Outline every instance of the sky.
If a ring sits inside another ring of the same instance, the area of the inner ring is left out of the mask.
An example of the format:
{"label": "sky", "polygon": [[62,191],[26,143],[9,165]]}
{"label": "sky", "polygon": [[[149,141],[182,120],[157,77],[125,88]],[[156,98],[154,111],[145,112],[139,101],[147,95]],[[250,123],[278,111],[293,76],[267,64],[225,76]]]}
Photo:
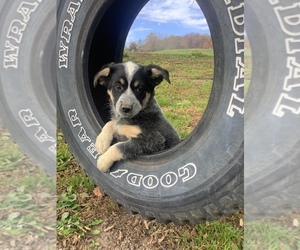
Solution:
{"label": "sky", "polygon": [[162,35],[162,36],[177,35],[181,36],[190,33],[194,33],[209,34],[209,31],[206,20],[199,6],[195,0],[150,0],[141,11],[135,20],[129,32],[126,43],[127,44],[134,41],[143,40],[152,32]]}

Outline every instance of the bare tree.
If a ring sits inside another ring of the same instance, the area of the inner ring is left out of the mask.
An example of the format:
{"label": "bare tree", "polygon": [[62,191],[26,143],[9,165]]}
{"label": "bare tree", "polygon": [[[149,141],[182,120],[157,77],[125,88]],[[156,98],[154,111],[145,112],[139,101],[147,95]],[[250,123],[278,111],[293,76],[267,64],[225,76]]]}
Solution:
{"label": "bare tree", "polygon": [[129,51],[133,52],[137,52],[138,50],[138,44],[135,42],[131,42],[129,46]]}
{"label": "bare tree", "polygon": [[182,36],[178,36],[172,35],[166,37],[155,33],[150,33],[144,41],[139,40],[138,42],[132,42],[129,46],[129,51],[136,51],[140,50],[145,51],[154,51],[172,49],[178,49],[199,48],[203,48],[207,49],[212,48],[212,41],[210,35],[204,34],[193,33]]}

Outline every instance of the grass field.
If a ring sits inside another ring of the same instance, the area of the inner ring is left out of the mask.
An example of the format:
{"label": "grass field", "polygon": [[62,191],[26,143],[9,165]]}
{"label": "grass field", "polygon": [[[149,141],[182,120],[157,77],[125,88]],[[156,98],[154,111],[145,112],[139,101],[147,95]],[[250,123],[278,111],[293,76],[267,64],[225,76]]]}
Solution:
{"label": "grass field", "polygon": [[167,55],[176,55],[193,56],[207,56],[212,57],[214,52],[213,49],[178,49],[176,50],[165,50],[152,52],[152,54]]}

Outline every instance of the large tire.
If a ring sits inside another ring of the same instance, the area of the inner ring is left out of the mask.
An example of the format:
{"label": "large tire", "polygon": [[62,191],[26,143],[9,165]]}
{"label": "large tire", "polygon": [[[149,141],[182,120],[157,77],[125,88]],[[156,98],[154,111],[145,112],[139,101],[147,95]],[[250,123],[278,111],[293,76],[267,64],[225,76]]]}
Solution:
{"label": "large tire", "polygon": [[2,122],[12,135],[15,141],[19,143],[24,152],[29,155],[33,162],[39,165],[49,174],[54,177],[56,173],[56,93],[55,86],[56,82],[55,71],[55,18],[56,6],[54,1],[33,1],[27,2],[19,0],[12,1],[1,1],[0,6],[0,53],[1,57],[0,64],[0,113]]}
{"label": "large tire", "polygon": [[161,222],[188,223],[197,223],[234,213],[243,207],[243,90],[243,3],[239,1],[201,0],[197,1],[205,15],[209,25],[214,45],[214,80],[210,99],[205,114],[195,129],[186,139],[173,149],[153,155],[144,156],[134,160],[118,162],[111,168],[110,173],[101,173],[96,166],[97,153],[94,143],[103,126],[109,119],[109,111],[105,108],[108,101],[106,91],[100,87],[94,90],[92,86],[92,79],[101,66],[112,61],[121,63],[126,37],[133,21],[147,1],[143,0],[123,1],[119,0],[105,1],[101,0],[81,1],[60,1],[58,13],[57,53],[58,107],[59,124],[72,151],[87,173],[101,189],[131,213],[139,213],[144,217],[150,219],[155,218]]}
{"label": "large tire", "polygon": [[248,0],[245,7],[246,29],[250,41],[252,52],[252,74],[250,86],[246,97],[245,118],[245,218],[254,219],[264,216],[276,215],[294,211],[300,208],[300,199],[299,195],[300,185],[300,169],[299,165],[300,159],[300,80],[299,76],[300,55],[299,42],[300,36],[299,1],[294,0],[276,1],[270,1]]}

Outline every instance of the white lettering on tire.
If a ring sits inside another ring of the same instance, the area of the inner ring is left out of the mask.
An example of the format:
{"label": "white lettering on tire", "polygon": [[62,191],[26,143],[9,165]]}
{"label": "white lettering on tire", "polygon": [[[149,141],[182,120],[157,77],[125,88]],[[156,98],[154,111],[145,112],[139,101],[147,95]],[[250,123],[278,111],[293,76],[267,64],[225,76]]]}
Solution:
{"label": "white lettering on tire", "polygon": [[236,72],[233,84],[233,90],[226,113],[228,116],[233,117],[237,114],[244,115],[244,98],[243,94],[244,82],[244,54],[243,56],[244,48],[244,11],[240,11],[245,7],[243,2],[235,6],[231,5],[234,4],[229,0],[224,0],[225,4],[228,6],[227,9],[231,24],[231,27],[236,36],[239,36],[234,40],[235,46],[235,50],[236,56],[235,60]]}
{"label": "white lettering on tire", "polygon": [[27,108],[29,109],[23,109],[18,112],[19,116],[21,120],[27,128],[36,128],[36,133],[35,131],[34,135],[39,142],[42,143],[49,142],[53,144],[48,148],[52,153],[54,153],[56,156],[56,140],[48,134],[48,131],[42,126],[38,120],[34,115],[31,109]]}
{"label": "white lettering on tire", "polygon": [[78,116],[77,110],[75,109],[70,109],[68,112],[67,117],[68,117],[73,128],[78,128],[78,137],[80,140],[80,142],[86,144],[86,148],[88,153],[96,160],[99,155],[99,154],[94,143],[93,144],[90,136],[89,136],[80,119]]}
{"label": "white lettering on tire", "polygon": [[280,1],[269,0],[269,3],[272,5],[279,24],[281,28],[282,32],[288,36],[285,40],[285,50],[287,55],[286,60],[286,66],[288,73],[285,78],[283,83],[282,92],[280,93],[274,108],[272,114],[279,117],[282,117],[287,114],[298,115],[300,114],[300,96],[296,96],[299,94],[300,82],[300,14],[300,3],[295,3],[288,6],[285,4],[281,5]]}
{"label": "white lettering on tire", "polygon": [[63,23],[60,34],[58,62],[58,67],[61,68],[68,68],[69,47],[70,42],[71,40],[73,27],[76,20],[77,14],[79,11],[83,0],[80,0],[76,2],[70,2],[68,8],[67,7],[68,18],[66,18],[63,22]]}
{"label": "white lettering on tire", "polygon": [[110,172],[110,175],[116,179],[124,177],[129,185],[136,187],[143,187],[147,189],[153,189],[159,186],[166,188],[170,188],[176,185],[180,181],[181,183],[185,183],[191,180],[196,176],[197,172],[197,166],[193,163],[189,163],[181,167],[176,172],[167,172],[159,176],[153,174],[149,175],[145,175],[139,174],[133,172],[129,173],[128,169],[119,169],[113,172]]}
{"label": "white lettering on tire", "polygon": [[12,20],[9,26],[6,37],[7,39],[4,46],[5,48],[3,58],[3,67],[7,69],[8,68],[18,68],[18,64],[19,58],[18,60],[20,49],[20,45],[22,41],[24,33],[30,20],[32,13],[36,11],[41,1],[41,0],[30,3],[25,1],[22,1],[18,8],[16,12],[20,14],[19,17]]}

